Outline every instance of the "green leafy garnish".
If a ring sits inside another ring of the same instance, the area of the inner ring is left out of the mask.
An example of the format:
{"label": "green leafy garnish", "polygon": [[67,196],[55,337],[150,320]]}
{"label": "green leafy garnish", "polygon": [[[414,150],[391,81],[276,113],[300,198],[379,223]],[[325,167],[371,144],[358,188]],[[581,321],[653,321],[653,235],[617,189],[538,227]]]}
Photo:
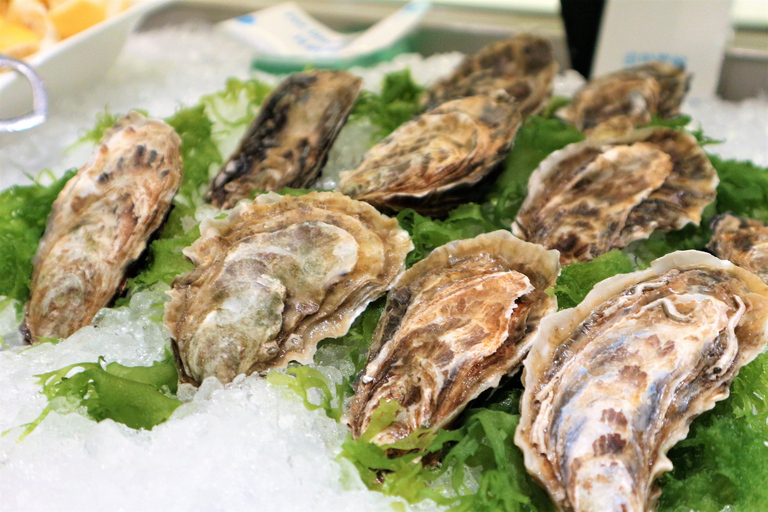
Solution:
{"label": "green leafy garnish", "polygon": [[[440,505],[449,505],[451,511],[495,512],[500,510],[525,512],[554,510],[545,494],[529,477],[524,467],[522,454],[513,443],[514,432],[519,422],[518,405],[521,391],[513,390],[505,393],[504,399],[485,408],[471,409],[465,412],[459,422],[461,426],[454,430],[441,430],[435,433],[419,431],[392,445],[379,446],[370,442],[374,436],[393,421],[398,411],[397,404],[384,402],[374,413],[369,429],[357,440],[348,439],[342,447],[341,456],[351,461],[358,469],[366,486],[386,494],[400,496],[413,504],[428,498]],[[440,455],[441,465],[421,464],[434,455]],[[397,458],[389,456],[387,450],[406,451]]]}
{"label": "green leafy garnish", "polygon": [[434,249],[449,242],[460,239],[471,238],[483,233],[504,228],[500,224],[494,223],[481,209],[479,205],[472,203],[467,203],[451,211],[445,220],[437,220],[421,215],[410,209],[403,210],[397,217],[401,227],[409,233],[415,248],[407,257],[406,262],[408,267],[424,258]]}
{"label": "green leafy garnish", "polygon": [[736,215],[768,222],[768,169],[759,167],[750,162],[746,162],[731,160],[724,160],[716,156],[710,155],[710,160],[717,171],[720,181],[717,191],[717,213],[731,212]]}
{"label": "green leafy garnish", "polygon": [[[267,381],[271,384],[288,388],[297,394],[303,401],[305,406],[309,411],[323,409],[328,417],[339,421],[343,412],[344,384],[334,384],[323,374],[319,370],[306,366],[296,366],[288,369],[284,372],[272,371],[267,374]],[[310,390],[316,390],[319,395],[319,403],[314,403],[309,396]]]}
{"label": "green leafy garnish", "polygon": [[360,94],[351,114],[351,119],[366,118],[374,125],[378,127],[378,131],[374,135],[375,140],[383,138],[391,133],[402,124],[409,121],[419,113],[421,109],[419,99],[423,89],[413,81],[410,70],[404,70],[387,74],[383,80],[381,93],[377,94],[364,90]]}
{"label": "green leafy garnish", "polygon": [[134,429],[150,429],[168,419],[181,402],[168,395],[176,392],[178,376],[174,359],[169,353],[163,361],[159,361],[148,367],[127,367],[114,362],[105,365],[103,359],[93,363],[79,363],[37,376],[49,403],[38,418],[28,424],[20,439],[32,432],[51,411],[72,412],[83,409],[87,416],[98,422],[108,418]]}
{"label": "green leafy garnish", "polygon": [[613,250],[596,258],[592,261],[572,264],[563,268],[554,288],[559,310],[576,307],[598,282],[618,274],[634,272],[636,268],[629,257],[620,251]]}
{"label": "green leafy garnish", "polygon": [[0,277],[0,297],[15,299],[18,304],[23,304],[29,296],[29,286],[33,270],[32,259],[36,252],[54,201],[67,182],[77,171],[71,170],[49,185],[44,185],[39,181],[27,186],[16,185],[0,192]]}

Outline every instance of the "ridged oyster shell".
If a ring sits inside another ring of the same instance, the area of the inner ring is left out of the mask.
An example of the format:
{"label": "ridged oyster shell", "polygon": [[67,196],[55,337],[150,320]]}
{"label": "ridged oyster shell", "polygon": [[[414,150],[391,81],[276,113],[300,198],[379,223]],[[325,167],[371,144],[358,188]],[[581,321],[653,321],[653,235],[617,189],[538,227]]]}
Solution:
{"label": "ridged oyster shell", "polygon": [[524,392],[521,402],[521,418],[514,441],[523,451],[527,470],[541,483],[561,511],[608,511],[639,512],[653,510],[660,491],[653,484],[660,474],[673,468],[666,451],[686,437],[692,420],[728,396],[730,383],[741,368],[764,350],[768,337],[768,287],[754,275],[730,263],[698,251],[680,251],[656,260],[648,270],[612,277],[596,285],[579,306],[544,318],[524,365]]}
{"label": "ridged oyster shell", "polygon": [[338,191],[386,210],[414,209],[423,214],[442,214],[459,203],[467,201],[467,197],[478,184],[490,174],[510,149],[521,122],[520,113],[506,94],[501,92],[492,96],[479,95],[450,101],[407,122],[367,152],[362,163],[354,170],[341,172]]}
{"label": "ridged oyster shell", "polygon": [[388,296],[386,307],[375,332],[367,364],[346,418],[354,437],[359,437],[368,427],[373,413],[382,401],[396,401],[404,408],[396,421],[374,437],[373,441],[384,444],[393,442],[420,428],[436,429],[449,423],[468,403],[486,389],[497,386],[502,375],[516,372],[528,350],[540,319],[556,309],[556,299],[545,291],[554,284],[559,272],[558,253],[519,240],[507,231],[497,231],[470,239],[455,241],[435,249],[429,256],[406,271]]}
{"label": "ridged oyster shell", "polygon": [[65,186],[54,203],[45,232],[35,256],[30,298],[25,309],[25,319],[22,329],[29,341],[36,342],[40,338],[65,338],[91,322],[98,311],[107,305],[123,285],[128,267],[145,250],[148,240],[164,221],[183,177],[179,135],[163,121],[148,118],[136,112],[131,112],[106,131],[91,158]]}
{"label": "ridged oyster shell", "polygon": [[719,179],[716,171],[694,137],[682,131],[660,127],[638,129],[622,137],[571,144],[547,157],[532,174],[528,184],[528,194],[512,226],[513,231],[518,237],[560,251],[562,264],[590,260],[614,248],[624,247],[634,241],[646,238],[656,229],[667,231],[680,229],[690,223],[699,225],[704,208],[714,200]]}
{"label": "ridged oyster shell", "polygon": [[558,68],[551,42],[546,38],[525,34],[504,41],[496,42],[484,47],[475,54],[467,56],[450,76],[438,82],[425,93],[423,100],[426,109],[432,109],[449,100],[481,94],[491,94],[500,89],[505,90],[515,101],[523,117],[538,113],[545,105],[552,92],[553,80]]}
{"label": "ridged oyster shell", "polygon": [[220,208],[232,208],[239,200],[249,198],[254,190],[277,191],[284,187],[307,188],[315,182],[327,158],[327,154],[353,107],[362,84],[361,79],[345,71],[313,70],[291,75],[278,85],[268,98],[243,137],[238,148],[213,180],[207,197],[211,203]]}
{"label": "ridged oyster shell", "polygon": [[559,112],[563,119],[586,132],[616,117],[620,117],[637,127],[651,122],[653,115],[666,119],[679,114],[681,104],[689,88],[691,76],[683,69],[668,63],[660,62],[650,62],[645,64],[625,69],[593,79],[583,86],[575,95],[571,104]]}
{"label": "ridged oyster shell", "polygon": [[166,304],[165,323],[171,331],[182,368],[182,379],[197,382],[214,375],[225,384],[241,373],[252,373],[285,366],[291,361],[310,362],[320,339],[344,335],[356,317],[369,303],[387,291],[404,269],[406,255],[413,247],[407,233],[399,227],[396,219],[385,217],[368,204],[352,200],[338,193],[312,193],[298,197],[282,196],[271,193],[259,196],[251,203],[242,201],[224,219],[204,221],[201,225],[201,237],[183,252],[197,267],[176,279],[170,292],[172,300]]}
{"label": "ridged oyster shell", "polygon": [[764,282],[768,283],[768,226],[758,220],[742,218],[729,213],[712,218],[713,235],[707,248],[713,252],[717,257],[727,260],[758,275]]}

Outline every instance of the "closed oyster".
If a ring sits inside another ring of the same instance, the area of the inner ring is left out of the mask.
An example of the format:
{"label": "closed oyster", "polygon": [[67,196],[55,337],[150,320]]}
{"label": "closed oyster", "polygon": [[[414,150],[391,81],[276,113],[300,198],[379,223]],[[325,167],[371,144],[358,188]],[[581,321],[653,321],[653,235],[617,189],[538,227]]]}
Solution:
{"label": "closed oyster", "polygon": [[483,48],[474,55],[467,56],[454,72],[448,77],[438,82],[424,94],[423,102],[428,110],[451,100],[481,94],[490,94],[500,89],[505,90],[515,101],[522,115],[525,116],[538,113],[545,105],[552,92],[553,80],[558,68],[552,45],[548,39],[532,35],[519,35],[507,40],[494,43]]}
{"label": "closed oyster", "polygon": [[653,484],[660,474],[673,468],[666,451],[686,437],[692,420],[729,395],[729,386],[739,370],[764,350],[768,337],[768,287],[754,275],[734,265],[698,251],[680,251],[656,260],[648,270],[613,277],[598,284],[578,307],[545,317],[524,363],[523,378],[525,389],[521,402],[521,418],[514,440],[524,453],[526,469],[544,486],[560,511],[603,511],[642,512],[654,509],[660,490]]}
{"label": "closed oyster", "polygon": [[479,95],[448,102],[405,123],[389,136],[368,151],[358,169],[342,172],[340,176],[339,191],[354,198],[368,202],[377,207],[392,210],[412,208],[423,214],[441,214],[467,199],[473,188],[490,174],[510,149],[521,120],[519,112],[504,92],[491,96]]}
{"label": "closed oyster", "polygon": [[255,190],[276,191],[284,187],[307,188],[315,182],[326,159],[329,150],[346,120],[356,100],[362,83],[361,79],[347,72],[340,71],[314,70],[291,75],[275,88],[248,129],[235,152],[213,180],[207,198],[212,204],[221,208],[232,208],[239,200],[249,198]]}
{"label": "closed oyster", "polygon": [[224,219],[204,221],[201,225],[201,237],[183,252],[197,267],[174,281],[164,319],[172,334],[182,368],[182,380],[200,382],[210,375],[228,383],[237,375],[286,366],[289,361],[310,362],[320,339],[344,335],[355,318],[370,302],[388,290],[403,270],[406,255],[413,248],[407,233],[399,227],[396,219],[386,218],[369,205],[335,193],[312,193],[298,197],[282,196],[270,193],[240,204]]}
{"label": "closed oyster", "polygon": [[622,117],[633,125],[638,126],[650,123],[654,114],[665,119],[680,114],[680,106],[689,88],[691,76],[681,68],[665,62],[650,62],[639,66],[624,69],[617,72],[596,78],[584,85],[575,95],[571,104],[560,111],[561,117],[581,130],[588,131],[607,121],[617,117]]}
{"label": "closed oyster", "polygon": [[54,203],[45,232],[33,261],[34,268],[22,331],[33,344],[41,338],[66,338],[92,321],[98,310],[107,305],[123,285],[128,267],[145,250],[148,240],[163,222],[180,185],[183,173],[180,152],[181,139],[170,126],[159,120],[147,118],[134,111],[118,120],[114,126],[105,132],[92,157],[65,186]]}
{"label": "closed oyster", "polygon": [[502,375],[516,372],[529,347],[540,319],[556,309],[556,299],[545,291],[554,284],[559,272],[557,253],[517,239],[507,231],[498,231],[469,239],[452,242],[436,249],[426,258],[408,270],[389,294],[386,307],[375,332],[367,365],[346,418],[354,437],[359,437],[368,427],[373,413],[382,401],[396,401],[404,408],[395,422],[374,437],[373,441],[382,444],[391,443],[420,428],[436,429],[449,423],[468,403],[486,389],[497,386]]}
{"label": "closed oyster", "polygon": [[590,260],[614,248],[624,247],[634,241],[646,238],[656,229],[667,231],[680,229],[689,223],[699,225],[704,208],[714,200],[719,179],[715,170],[693,135],[667,128],[657,127],[635,130],[627,136],[599,141],[588,141],[572,144],[546,158],[532,174],[528,186],[528,194],[512,226],[513,233],[523,239],[560,251],[561,264]]}
{"label": "closed oyster", "polygon": [[713,235],[708,247],[717,257],[727,260],[758,275],[764,282],[768,283],[768,227],[762,222],[755,220],[738,217],[731,214],[725,214],[713,218],[712,223]]}

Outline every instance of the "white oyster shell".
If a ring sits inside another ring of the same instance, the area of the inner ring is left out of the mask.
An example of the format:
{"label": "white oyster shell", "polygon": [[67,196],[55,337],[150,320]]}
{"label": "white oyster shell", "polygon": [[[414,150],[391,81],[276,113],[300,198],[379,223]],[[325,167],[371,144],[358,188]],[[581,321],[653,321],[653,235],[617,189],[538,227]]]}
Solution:
{"label": "white oyster shell", "polygon": [[521,418],[514,441],[523,451],[527,469],[549,493],[560,511],[608,511],[641,512],[653,509],[660,491],[653,484],[660,474],[673,468],[665,453],[687,435],[691,421],[729,395],[729,385],[740,369],[764,350],[768,339],[768,287],[752,274],[728,262],[698,251],[680,251],[656,260],[649,269],[608,279],[596,285],[579,306],[549,316],[542,321],[524,365],[524,392],[521,402]]}
{"label": "white oyster shell", "polygon": [[527,196],[516,217],[511,230],[520,238],[559,251],[564,265],[579,261],[588,261],[612,249],[624,247],[634,241],[649,237],[654,230],[678,230],[690,223],[699,225],[704,208],[714,200],[719,179],[714,168],[694,137],[684,132],[662,127],[654,127],[635,130],[620,136],[571,144],[545,158],[530,177]]}
{"label": "white oyster shell", "polygon": [[356,438],[366,431],[373,415],[382,402],[396,401],[403,409],[395,422],[376,434],[372,441],[382,444],[389,444],[420,428],[436,429],[448,424],[468,403],[486,389],[497,386],[503,375],[516,372],[527,351],[540,319],[556,309],[556,299],[545,292],[555,281],[559,272],[558,255],[539,246],[521,241],[507,231],[497,231],[470,239],[452,242],[436,249],[426,258],[406,271],[388,296],[387,303],[374,335],[367,365],[345,418]]}
{"label": "white oyster shell", "polygon": [[181,140],[174,130],[163,121],[147,118],[135,111],[121,118],[105,133],[91,158],[65,186],[54,203],[45,232],[35,257],[30,296],[22,329],[30,341],[35,342],[42,338],[65,338],[92,321],[99,309],[107,306],[123,284],[128,266],[145,250],[149,237],[163,224],[182,179]]}
{"label": "white oyster shell", "polygon": [[520,114],[516,106],[502,90],[492,96],[478,95],[450,101],[407,122],[367,152],[357,169],[341,172],[338,191],[383,209],[392,210],[412,208],[423,214],[443,214],[456,205],[467,201],[479,183],[489,176],[510,149],[521,122]]}
{"label": "white oyster shell", "polygon": [[173,334],[185,379],[199,382],[212,375],[224,382],[230,382],[236,375],[285,366],[291,361],[310,362],[320,339],[344,335],[356,317],[370,302],[388,290],[404,269],[405,256],[413,248],[407,233],[399,227],[397,221],[382,215],[369,205],[335,193],[312,193],[298,197],[270,194],[259,196],[253,203],[242,202],[224,219],[205,220],[201,225],[201,237],[183,252],[197,266],[194,270],[176,279],[170,294],[172,299],[166,306],[165,322]]}

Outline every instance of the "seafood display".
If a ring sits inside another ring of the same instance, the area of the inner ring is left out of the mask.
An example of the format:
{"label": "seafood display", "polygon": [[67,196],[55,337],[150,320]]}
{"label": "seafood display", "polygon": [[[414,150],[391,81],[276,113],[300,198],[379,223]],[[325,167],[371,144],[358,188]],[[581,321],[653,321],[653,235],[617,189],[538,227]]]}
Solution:
{"label": "seafood display", "polygon": [[615,118],[619,118],[634,126],[640,126],[650,123],[654,115],[666,119],[680,114],[680,106],[688,90],[691,75],[683,69],[668,63],[660,62],[650,62],[639,66],[628,68],[591,80],[576,93],[572,102],[559,113],[564,120],[584,131],[589,131],[606,122],[615,122]]}
{"label": "seafood display", "polygon": [[383,216],[368,204],[352,200],[340,194],[315,192],[300,197],[282,196],[272,193],[258,196],[252,203],[242,202],[224,219],[204,221],[201,226],[201,237],[183,252],[197,268],[175,279],[164,319],[173,336],[176,351],[182,365],[182,379],[197,383],[213,375],[225,384],[239,374],[258,372],[287,365],[289,361],[310,362],[320,339],[344,335],[356,317],[370,302],[387,291],[404,269],[406,255],[413,247],[407,233],[399,227],[396,220]]}
{"label": "seafood display", "polygon": [[687,435],[691,421],[729,395],[729,385],[740,369],[764,350],[768,337],[768,287],[753,274],[700,251],[677,251],[655,261],[650,269],[607,279],[598,284],[579,306],[544,318],[532,344],[531,353],[524,363],[524,393],[521,402],[521,418],[514,441],[523,451],[528,472],[541,483],[561,511],[612,511],[641,512],[653,509],[660,492],[653,482],[664,472],[673,468],[665,453]]}
{"label": "seafood display", "polygon": [[561,264],[590,260],[614,248],[624,247],[634,241],[647,238],[655,230],[670,231],[680,229],[689,223],[700,224],[703,209],[714,200],[719,179],[707,156],[692,135],[669,128],[656,127],[640,129],[617,138],[575,143],[553,153],[543,161],[530,177],[527,196],[512,226],[513,233],[520,238],[560,251]]}
{"label": "seafood display", "polygon": [[426,109],[432,109],[450,100],[481,94],[491,94],[500,89],[506,91],[515,102],[522,115],[526,116],[540,112],[551,95],[554,77],[558,69],[552,45],[549,39],[527,34],[488,45],[473,55],[468,56],[450,76],[441,80],[425,92],[423,100]]}
{"label": "seafood display", "polygon": [[314,70],[291,75],[275,88],[248,129],[236,151],[224,165],[213,180],[207,198],[212,204],[221,208],[232,208],[239,200],[250,198],[255,191],[277,191],[285,187],[303,188],[311,186],[315,182],[326,159],[329,150],[346,121],[358,95],[362,82],[360,78],[343,71]]}
{"label": "seafood display", "polygon": [[731,214],[724,214],[714,218],[712,222],[713,236],[707,248],[713,252],[717,257],[727,260],[758,275],[764,282],[768,283],[768,227],[762,222],[755,220],[738,217]]}
{"label": "seafood display", "polygon": [[384,401],[397,401],[404,409],[395,422],[376,434],[372,441],[381,444],[392,443],[421,428],[437,429],[446,425],[473,399],[486,389],[497,386],[503,375],[516,372],[529,349],[540,320],[556,309],[556,299],[545,291],[554,284],[559,272],[558,253],[517,239],[507,231],[496,231],[470,239],[455,241],[440,247],[407,271],[388,295],[387,303],[374,335],[366,368],[361,378],[346,419],[355,438],[365,432],[377,407]]}
{"label": "seafood display", "polygon": [[129,265],[140,257],[152,235],[163,223],[182,180],[181,140],[174,130],[163,121],[148,118],[136,112],[132,112],[118,120],[114,126],[105,132],[90,161],[68,182],[55,201],[34,261],[34,268],[22,331],[33,344],[43,338],[65,338],[91,322],[99,309],[106,307],[123,285]]}
{"label": "seafood display", "polygon": [[467,202],[477,186],[493,172],[509,151],[521,122],[520,112],[506,94],[501,91],[491,96],[479,95],[450,101],[407,122],[368,151],[358,169],[341,172],[338,190],[356,199],[365,201],[381,209],[397,211],[406,208],[412,208],[422,214],[441,215],[461,202]]}

